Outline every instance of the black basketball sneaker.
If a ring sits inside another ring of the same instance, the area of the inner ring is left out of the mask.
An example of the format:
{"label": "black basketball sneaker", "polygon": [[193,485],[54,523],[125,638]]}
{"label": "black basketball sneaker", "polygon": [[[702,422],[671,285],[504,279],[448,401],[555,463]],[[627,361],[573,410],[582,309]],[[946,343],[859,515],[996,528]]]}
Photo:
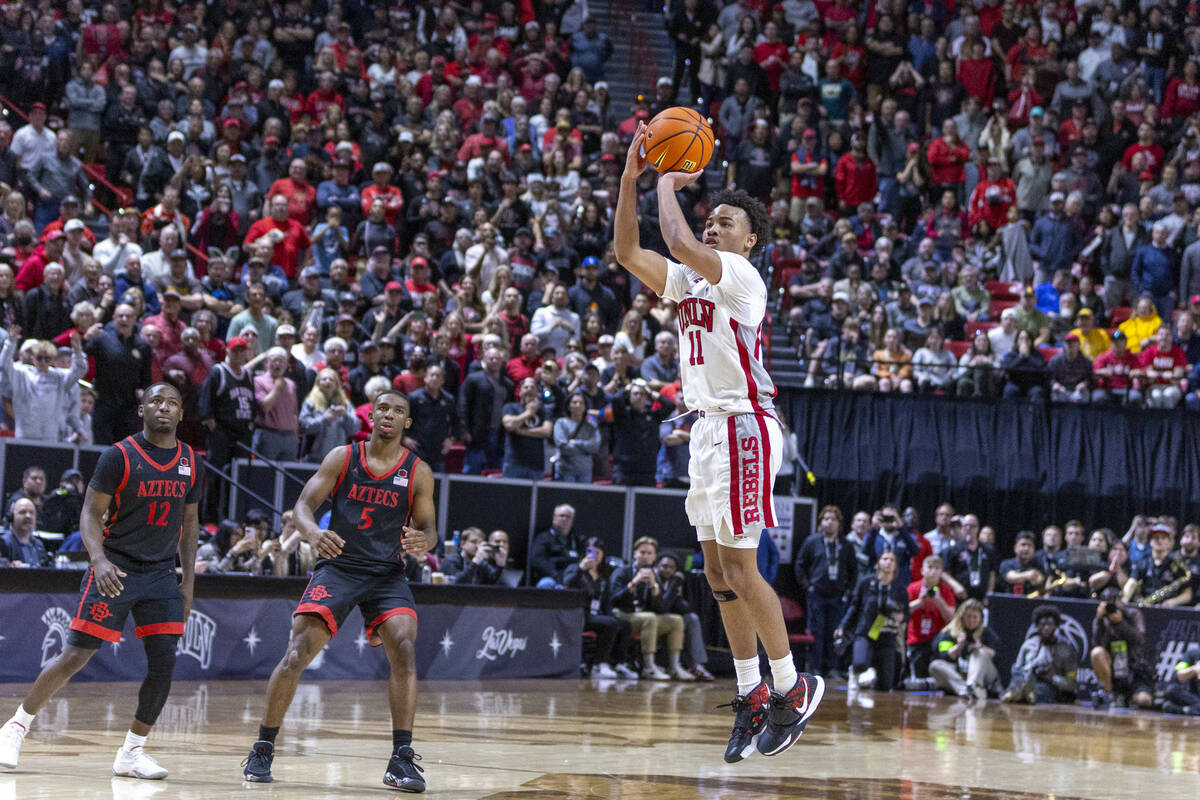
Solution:
{"label": "black basketball sneaker", "polygon": [[794,687],[784,695],[772,690],[770,697],[770,707],[765,728],[757,743],[757,748],[764,756],[774,756],[786,751],[798,740],[823,697],[825,686],[823,677],[801,672]]}
{"label": "black basketball sneaker", "polygon": [[403,746],[391,756],[383,781],[384,785],[402,791],[413,793],[423,793],[427,787],[425,781],[421,774],[424,770],[414,762],[421,759],[410,746]]}
{"label": "black basketball sneaker", "polygon": [[745,695],[735,696],[731,703],[719,707],[731,707],[735,714],[735,720],[724,757],[726,763],[736,763],[748,757],[755,749],[757,740],[766,723],[770,698],[770,692],[764,681]]}
{"label": "black basketball sneaker", "polygon": [[248,756],[242,763],[244,770],[244,779],[249,782],[273,783],[272,768],[274,745],[270,742],[259,739],[254,745]]}

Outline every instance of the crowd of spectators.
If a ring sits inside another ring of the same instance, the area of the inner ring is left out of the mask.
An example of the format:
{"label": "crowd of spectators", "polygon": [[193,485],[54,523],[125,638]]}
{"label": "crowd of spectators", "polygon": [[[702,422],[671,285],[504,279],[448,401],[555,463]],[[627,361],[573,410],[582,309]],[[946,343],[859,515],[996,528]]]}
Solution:
{"label": "crowd of spectators", "polygon": [[[795,575],[807,608],[807,623],[814,640],[809,663],[825,675],[848,678],[851,689],[941,691],[972,701],[994,698],[1015,703],[1073,702],[1085,694],[1097,708],[1116,704],[1198,715],[1200,708],[1193,693],[1196,657],[1181,665],[1170,681],[1157,682],[1141,607],[1200,608],[1200,525],[1188,524],[1180,530],[1174,518],[1136,516],[1123,536],[1103,527],[1089,532],[1079,520],[1045,527],[1039,538],[1027,530],[1015,534],[1011,558],[996,550],[996,533],[974,514],[959,514],[946,502],[936,509],[934,526],[922,533],[916,510],[887,505],[873,513],[857,511],[844,531],[842,511],[834,505],[820,509],[817,530],[802,544],[794,562]],[[1071,639],[1055,635],[1063,623],[1061,612],[1048,603],[1033,608],[1031,626],[1037,633],[1021,641],[1003,641],[987,624],[989,595],[994,592],[1039,597],[1098,598],[1088,653],[1080,653]],[[1012,661],[1011,680],[1004,686],[994,660],[1003,647]],[[1090,663],[1092,676],[1086,684],[1078,673],[1081,663]]]}
{"label": "crowd of spectators", "polygon": [[[138,388],[164,378],[181,388],[186,409],[179,434],[220,468],[252,451],[272,460],[318,460],[331,448],[370,433],[369,403],[382,386],[398,387],[410,397],[413,422],[406,443],[436,470],[495,471],[510,477],[640,485],[685,481],[688,419],[665,421],[676,413],[679,377],[674,309],[660,304],[614,262],[610,226],[626,147],[637,120],[659,107],[614,108],[605,77],[614,44],[574,3],[391,3],[171,4],[151,0],[132,9],[119,4],[7,5],[0,17],[0,93],[15,105],[0,133],[0,325],[4,330],[0,384],[10,429],[23,438],[105,445],[135,431]],[[216,522],[223,507],[209,493],[203,516]]]}
{"label": "crowd of spectators", "polygon": [[675,79],[661,78],[658,97],[696,98],[714,116],[728,169],[725,179],[761,198],[771,208],[773,231],[761,264],[776,280],[808,386],[1129,404],[1200,409],[1197,324],[1200,320],[1200,79],[1200,11],[1191,4],[986,0],[858,3],[791,0],[777,4],[696,0],[672,4],[669,26],[676,49]]}

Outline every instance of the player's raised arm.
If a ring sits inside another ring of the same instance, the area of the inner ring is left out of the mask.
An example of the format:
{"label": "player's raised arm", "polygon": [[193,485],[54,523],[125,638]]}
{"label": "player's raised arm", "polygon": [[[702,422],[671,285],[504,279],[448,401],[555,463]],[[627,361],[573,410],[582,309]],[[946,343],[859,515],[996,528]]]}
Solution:
{"label": "player's raised arm", "polygon": [[714,285],[720,282],[722,275],[722,263],[715,250],[698,240],[689,226],[676,197],[677,190],[695,181],[704,171],[700,170],[692,173],[672,172],[660,176],[657,187],[660,228],[665,242],[672,256]]}
{"label": "player's raised arm", "polygon": [[405,551],[411,555],[419,556],[434,548],[438,542],[434,498],[434,481],[431,468],[424,462],[419,462],[414,472],[413,497],[411,511],[412,526],[404,526],[405,533],[403,543]]}
{"label": "player's raised arm", "polygon": [[330,451],[323,460],[318,470],[306,483],[294,507],[296,527],[309,543],[315,547],[321,557],[332,558],[340,554],[344,541],[341,537],[331,531],[321,529],[315,519],[313,512],[326,501],[334,489],[348,459],[348,451],[346,447],[339,447]]}
{"label": "player's raised arm", "polygon": [[614,250],[618,263],[627,269],[659,296],[665,291],[667,276],[667,263],[665,258],[659,254],[641,247],[636,209],[637,195],[637,179],[646,167],[646,162],[640,151],[644,143],[646,126],[644,122],[639,122],[637,130],[628,151],[625,169],[622,175],[614,226]]}

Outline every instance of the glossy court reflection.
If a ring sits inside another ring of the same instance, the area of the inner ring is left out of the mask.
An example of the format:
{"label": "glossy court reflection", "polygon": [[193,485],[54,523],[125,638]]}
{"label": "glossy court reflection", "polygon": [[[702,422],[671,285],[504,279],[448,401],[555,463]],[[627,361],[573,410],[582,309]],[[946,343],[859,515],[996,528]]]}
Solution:
{"label": "glossy court reflection", "polygon": [[[415,738],[432,796],[448,798],[578,798],[674,800],[678,798],[811,798],[815,800],[1045,800],[1196,796],[1200,791],[1200,725],[1185,718],[1126,712],[1097,712],[1085,707],[1009,707],[993,702],[974,705],[931,695],[831,693],[800,743],[783,756],[727,765],[721,759],[730,720],[714,706],[729,700],[730,687],[640,682],[508,681],[483,683],[423,682]],[[165,783],[112,779],[109,770],[137,684],[72,684],[39,716],[23,750],[20,770],[0,775],[0,800],[139,800],[150,797],[213,800],[266,794],[273,798],[357,798],[378,791],[391,741],[384,685],[372,682],[311,682],[302,684],[280,735],[274,785],[243,785],[238,764],[255,732],[262,701],[262,682],[177,683],[147,749],[172,773]],[[3,702],[15,703],[24,686],[0,685]]]}

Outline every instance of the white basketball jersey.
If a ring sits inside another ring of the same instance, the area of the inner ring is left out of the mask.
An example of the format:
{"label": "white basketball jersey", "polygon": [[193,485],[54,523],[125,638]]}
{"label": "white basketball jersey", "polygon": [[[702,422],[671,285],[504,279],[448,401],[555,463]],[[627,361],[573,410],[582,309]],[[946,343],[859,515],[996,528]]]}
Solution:
{"label": "white basketball jersey", "polygon": [[762,362],[760,334],[766,311],[766,286],[758,273],[746,258],[735,253],[715,251],[722,261],[722,278],[715,286],[687,266],[668,260],[668,273],[663,297],[677,303],[682,387],[687,408],[717,414],[772,413],[776,389]]}

